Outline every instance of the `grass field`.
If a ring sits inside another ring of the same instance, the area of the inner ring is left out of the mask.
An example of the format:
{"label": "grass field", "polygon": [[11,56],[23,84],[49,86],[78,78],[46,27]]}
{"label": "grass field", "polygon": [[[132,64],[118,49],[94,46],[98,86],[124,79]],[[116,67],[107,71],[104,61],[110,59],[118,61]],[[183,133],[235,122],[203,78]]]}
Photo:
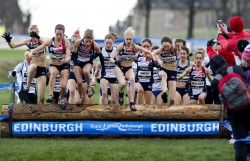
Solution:
{"label": "grass field", "polygon": [[[100,138],[91,139],[85,138],[76,138],[72,139],[58,138],[40,139],[35,138],[31,139],[0,139],[0,161],[234,161],[234,154],[233,145],[229,145],[227,139],[174,139],[152,138],[126,138],[122,139]],[[23,60],[23,50],[0,50],[1,59],[0,60],[0,84],[4,83],[8,83],[7,74],[8,70],[12,70],[18,62]],[[10,91],[8,90],[2,90],[0,93],[0,105],[9,103]],[[96,94],[94,103],[97,103],[98,95]],[[98,94],[99,90],[97,86],[95,90]]]}
{"label": "grass field", "polygon": [[193,139],[189,140],[181,139],[178,140],[174,139],[162,139],[152,138],[150,139],[140,138],[138,139],[1,139],[0,156],[0,160],[9,161],[82,161],[233,161],[233,146],[228,144],[227,140],[223,139],[217,140],[219,139]]}
{"label": "grass field", "polygon": [[0,80],[0,84],[5,83],[7,83],[9,80],[7,78],[8,71],[13,70],[16,65],[24,60],[24,51],[22,50],[0,50],[0,76],[1,74]]}

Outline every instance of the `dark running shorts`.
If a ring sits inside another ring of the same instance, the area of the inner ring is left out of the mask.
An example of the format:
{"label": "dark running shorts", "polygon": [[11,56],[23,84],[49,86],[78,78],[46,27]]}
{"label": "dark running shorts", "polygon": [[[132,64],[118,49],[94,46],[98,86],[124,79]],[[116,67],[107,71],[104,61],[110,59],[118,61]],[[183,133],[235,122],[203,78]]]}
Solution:
{"label": "dark running shorts", "polygon": [[185,88],[176,88],[176,90],[181,96],[182,98],[187,92],[188,94],[188,90]]}
{"label": "dark running shorts", "polygon": [[53,66],[57,68],[59,72],[59,73],[63,70],[69,70],[69,64],[67,63],[65,63],[59,66],[51,64],[48,66]]}
{"label": "dark running shorts", "polygon": [[118,83],[117,78],[108,78],[102,77],[102,79],[106,79],[110,84],[117,84]]}
{"label": "dark running shorts", "polygon": [[46,76],[47,72],[46,67],[43,67],[37,66],[37,69],[36,74],[34,78],[37,78],[41,76]]}
{"label": "dark running shorts", "polygon": [[173,71],[169,70],[166,69],[161,67],[161,71],[162,69],[165,73],[166,71],[167,76],[167,80],[170,81],[177,81],[177,71]]}

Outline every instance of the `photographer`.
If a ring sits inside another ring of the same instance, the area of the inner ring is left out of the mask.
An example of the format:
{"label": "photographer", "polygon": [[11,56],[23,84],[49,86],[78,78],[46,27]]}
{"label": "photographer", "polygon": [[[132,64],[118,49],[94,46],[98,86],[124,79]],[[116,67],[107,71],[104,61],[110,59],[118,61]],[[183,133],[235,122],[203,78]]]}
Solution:
{"label": "photographer", "polygon": [[[218,39],[218,41],[223,49],[226,51],[230,52],[234,52],[235,57],[237,65],[241,63],[241,56],[238,52],[237,48],[237,44],[240,39],[249,38],[250,38],[250,32],[248,31],[243,31],[244,27],[244,23],[241,17],[235,16],[230,19],[230,28],[232,31],[233,32],[228,32],[227,27],[228,26],[223,23],[217,23]],[[229,38],[230,39],[226,39],[224,35],[225,34],[227,34]]]}
{"label": "photographer", "polygon": [[36,82],[36,78],[33,78],[28,92],[24,91],[27,89],[27,76],[28,68],[30,64],[32,58],[29,56],[30,52],[28,49],[24,54],[25,58],[25,61],[18,64],[15,68],[8,76],[9,80],[10,79],[16,76],[19,87],[18,92],[19,100],[20,98],[21,103],[26,104],[37,104],[37,99]]}
{"label": "photographer", "polygon": [[227,50],[222,49],[220,44],[216,39],[212,39],[207,42],[207,48],[206,50],[210,60],[213,56],[220,55],[226,60],[227,64],[227,66],[232,66],[236,64],[235,61],[235,60],[233,52],[225,51]]}

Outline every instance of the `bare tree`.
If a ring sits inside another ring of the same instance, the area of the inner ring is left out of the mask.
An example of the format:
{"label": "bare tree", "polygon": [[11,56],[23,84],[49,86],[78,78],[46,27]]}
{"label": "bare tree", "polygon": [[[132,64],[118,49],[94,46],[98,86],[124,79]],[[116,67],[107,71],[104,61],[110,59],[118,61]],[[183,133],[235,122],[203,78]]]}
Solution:
{"label": "bare tree", "polygon": [[27,30],[30,25],[31,21],[32,13],[37,10],[37,9],[40,5],[42,2],[42,0],[30,1],[32,0],[18,0],[21,11],[22,11],[23,23],[24,28],[23,33],[27,33],[28,32]]}
{"label": "bare tree", "polygon": [[0,14],[1,24],[4,25],[7,31],[13,33],[21,34],[27,32],[27,28],[30,24],[30,20],[31,14],[24,15],[21,10],[18,4],[18,0],[0,0]]}
{"label": "bare tree", "polygon": [[215,10],[217,17],[222,19],[225,23],[229,22],[230,18],[233,16],[239,16],[243,17],[247,25],[248,23],[249,25],[250,20],[248,20],[248,12],[245,11],[248,11],[250,8],[249,3],[250,1],[248,0],[222,0],[220,1],[216,1]]}
{"label": "bare tree", "polygon": [[138,9],[141,11],[143,16],[144,16],[145,20],[145,37],[149,37],[150,35],[149,31],[150,29],[150,18],[151,4],[151,0],[138,0],[137,5]]}
{"label": "bare tree", "polygon": [[187,38],[193,38],[193,31],[194,23],[195,9],[195,0],[189,0],[189,7],[188,5],[189,9],[189,14],[188,19],[189,19],[188,23],[189,21],[188,28],[188,33]]}
{"label": "bare tree", "polygon": [[26,33],[27,34],[28,33],[28,29],[31,23],[31,13],[29,13],[25,15],[24,14],[25,20],[23,23],[23,32],[21,32],[25,34]]}
{"label": "bare tree", "polygon": [[194,20],[195,14],[195,8],[199,7],[200,6],[200,2],[197,0],[187,0],[186,3],[188,7],[189,11],[188,20],[189,20],[188,29],[187,38],[193,38],[194,35],[193,34],[194,22],[195,24]]}
{"label": "bare tree", "polygon": [[150,16],[151,4],[151,0],[145,0],[145,9],[146,7],[145,20],[146,18],[145,22],[146,20],[145,25],[145,37],[149,37],[150,36],[149,33]]}

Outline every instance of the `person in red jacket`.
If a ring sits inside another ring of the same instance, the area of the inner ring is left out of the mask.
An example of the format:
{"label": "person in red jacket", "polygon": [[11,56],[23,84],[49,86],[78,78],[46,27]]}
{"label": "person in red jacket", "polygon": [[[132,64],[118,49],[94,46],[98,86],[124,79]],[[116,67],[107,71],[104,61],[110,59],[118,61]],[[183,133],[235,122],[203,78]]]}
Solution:
{"label": "person in red jacket", "polygon": [[[218,39],[218,41],[223,49],[229,52],[234,52],[235,58],[238,59],[236,62],[241,60],[241,55],[238,53],[237,46],[238,41],[244,38],[250,38],[250,32],[248,31],[244,31],[244,23],[241,17],[237,16],[230,18],[230,22],[229,25],[232,32],[228,32],[227,30],[227,26],[224,23],[220,24],[217,23]],[[223,33],[227,34],[229,38],[230,39],[226,39],[223,35]]]}
{"label": "person in red jacket", "polygon": [[210,60],[213,56],[219,55],[223,56],[227,63],[227,66],[231,66],[235,65],[235,58],[232,52],[227,51],[221,48],[221,47],[220,43],[215,40],[217,39],[212,39],[207,42],[207,53],[209,57]]}
{"label": "person in red jacket", "polygon": [[226,60],[228,68],[230,66],[236,65],[240,65],[241,64],[236,64],[235,56],[234,56],[233,52],[230,52],[223,49],[219,49],[221,50],[218,50],[218,54],[222,56]]}
{"label": "person in red jacket", "polygon": [[217,55],[217,52],[220,48],[221,50],[221,47],[219,43],[218,43],[216,39],[210,39],[209,41],[208,39],[206,51],[209,57],[210,60],[213,56]]}

